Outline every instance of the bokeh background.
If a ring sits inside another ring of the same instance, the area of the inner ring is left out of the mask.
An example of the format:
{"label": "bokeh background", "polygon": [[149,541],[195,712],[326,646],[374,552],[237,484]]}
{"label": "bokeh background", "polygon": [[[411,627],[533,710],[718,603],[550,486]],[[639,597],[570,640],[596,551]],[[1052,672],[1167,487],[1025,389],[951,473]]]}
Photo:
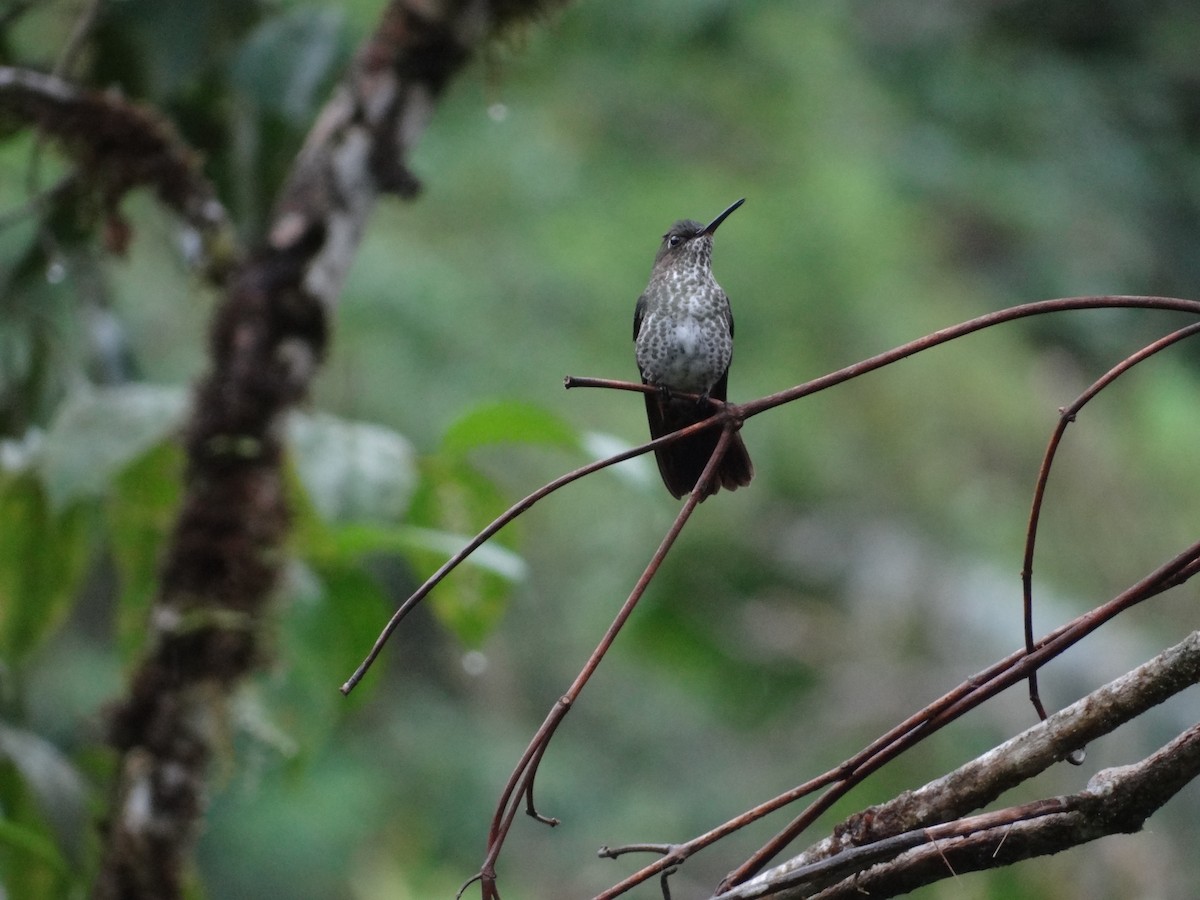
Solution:
{"label": "bokeh background", "polygon": [[[1093,293],[1200,294],[1200,8],[1184,2],[787,3],[775,0],[595,0],[573,4],[507,36],[449,89],[411,163],[425,187],[417,202],[382,201],[351,272],[316,395],[295,425],[297,535],[279,602],[275,659],[233,708],[199,854],[197,897],[447,898],[478,868],[494,800],[529,737],[585,660],[677,511],[646,459],[591,477],[539,505],[508,532],[491,568],[466,569],[407,621],[352,700],[337,691],[395,604],[485,515],[598,454],[645,440],[641,399],[628,393],[562,390],[564,374],[635,378],[630,322],[661,234],[677,217],[706,219],[746,196],[716,238],[715,269],[738,320],[730,398],[745,400],[799,383],[949,324],[1024,301]],[[553,831],[519,818],[498,868],[505,897],[587,897],[624,877],[631,862],[596,859],[600,844],[685,840],[834,765],[897,721],[1020,644],[1020,558],[1034,477],[1058,410],[1119,359],[1186,320],[1143,310],[1068,313],[1001,326],[752,420],[743,431],[758,471],[752,487],[705,502],[544,759],[537,789],[542,811],[563,819]],[[5,848],[9,897],[65,896],[85,881],[110,763],[101,744],[103,713],[137,654],[156,555],[178,494],[179,457],[168,436],[204,363],[205,326],[217,299],[190,261],[191,236],[146,194],[123,205],[134,236],[121,258],[77,218],[41,216],[28,198],[70,170],[66,156],[9,123],[0,146],[0,410],[9,538],[3,542],[3,815],[45,837],[48,873],[32,874],[19,846]],[[122,0],[106,4],[73,63],[74,76],[160,108],[198,150],[245,239],[253,240],[304,133],[381,3]],[[1197,537],[1200,349],[1193,341],[1138,368],[1091,405],[1071,429],[1050,484],[1036,565],[1039,628],[1047,629],[1112,596]],[[920,890],[926,898],[1187,898],[1200,891],[1200,790],[1192,784],[1139,834]],[[1190,585],[1126,615],[1043,671],[1043,698],[1059,708],[1191,631],[1198,597]],[[1014,689],[886,767],[823,821],[919,785],[1035,722],[1023,689]],[[1050,771],[1006,802],[1077,790],[1095,770],[1142,758],[1200,715],[1193,691],[1090,748],[1085,767]],[[46,69],[59,57],[86,4],[53,0],[3,6],[2,61]],[[672,881],[675,897],[699,897],[787,820],[778,816],[690,860]],[[56,771],[57,788],[29,774],[38,763]]]}

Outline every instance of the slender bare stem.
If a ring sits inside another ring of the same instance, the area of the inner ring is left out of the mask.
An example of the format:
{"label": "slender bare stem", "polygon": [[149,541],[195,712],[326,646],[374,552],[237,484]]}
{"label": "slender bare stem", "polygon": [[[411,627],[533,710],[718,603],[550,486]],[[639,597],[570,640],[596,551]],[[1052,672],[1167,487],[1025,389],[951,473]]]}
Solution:
{"label": "slender bare stem", "polygon": [[567,473],[539,488],[515,503],[490,523],[438,569],[400,605],[390,618],[363,661],[340,689],[344,695],[349,694],[361,680],[379,655],[387,641],[403,619],[443,580],[481,546],[511,522],[542,499],[571,483],[592,473],[643,454],[713,426],[721,421],[721,416],[715,415],[709,419],[606,458],[593,462]]}
{"label": "slender bare stem", "polygon": [[[1119,363],[1088,387],[1071,405],[1060,410],[1059,421],[1050,439],[1038,472],[1028,524],[1021,577],[1022,581],[1025,644],[1027,653],[1034,652],[1032,575],[1036,536],[1048,478],[1058,448],[1067,428],[1075,419],[1084,406],[1119,377],[1136,365],[1179,341],[1200,332],[1200,323],[1195,323],[1171,333],[1148,345]],[[1030,700],[1040,719],[1045,720],[1047,715],[1039,694],[1036,669],[1028,678]]]}
{"label": "slender bare stem", "polygon": [[[549,494],[590,473],[649,451],[704,429],[733,421],[740,422],[767,410],[829,388],[943,343],[985,328],[1024,317],[1068,310],[1121,307],[1158,309],[1188,312],[1200,315],[1200,301],[1163,297],[1105,295],[1075,297],[1035,302],[991,313],[939,331],[816,379],[744,404],[724,403],[708,420],[563,475],[519,501],[489,525],[440,568],[397,609],[358,668],[340,689],[347,695],[366,673],[401,620],[443,579],[492,536],[524,511]],[[564,388],[602,388],[644,393],[655,389],[651,386],[620,380],[567,376],[564,380]]]}
{"label": "slender bare stem", "polygon": [[[531,804],[533,783],[538,765],[552,735],[598,667],[661,565],[667,554],[703,496],[705,487],[710,483],[729,445],[735,429],[731,426],[723,429],[716,447],[695,487],[608,629],[567,691],[555,704],[525,751],[501,793],[489,832],[487,853],[479,875],[484,900],[493,900],[498,897],[495,885],[495,865],[516,813],[515,798],[523,794]],[[548,821],[534,810],[536,818]]]}
{"label": "slender bare stem", "polygon": [[[518,797],[524,797],[528,814],[552,825],[557,822],[538,813],[532,796],[536,770],[554,732],[605,655],[697,503],[702,488],[709,483],[733,433],[746,418],[858,377],[927,349],[989,327],[1025,317],[1069,310],[1118,307],[1173,310],[1200,315],[1200,302],[1168,297],[1116,296],[1084,296],[1036,302],[994,312],[936,332],[808,382],[744,404],[723,404],[708,420],[568,473],[525,497],[487,527],[427,580],[392,616],[362,664],[341,689],[347,694],[361,679],[403,617],[448,574],[495,533],[543,497],[585,475],[709,427],[723,427],[719,444],[692,494],[612,624],[569,690],[554,706],[522,756],[502,792],[489,831],[488,850],[478,875],[484,900],[498,898],[494,866],[516,813]],[[1200,544],[1122,595],[1047,637],[1036,649],[1015,653],[923,709],[843,764],[687,843],[675,846],[664,856],[599,896],[613,897],[652,876],[676,866],[695,851],[800,798],[824,787],[827,791],[768,844],[727,877],[722,886],[733,886],[752,876],[849,789],[885,763],[941,727],[1033,671],[1123,609],[1190,576],[1200,564]],[[624,381],[567,376],[564,387],[589,387],[646,392],[649,386]]]}
{"label": "slender bare stem", "polygon": [[645,393],[658,393],[658,388],[653,385],[628,381],[568,375],[564,379],[564,389],[581,388],[598,388]]}
{"label": "slender bare stem", "polygon": [[913,745],[1019,681],[1129,607],[1177,585],[1200,569],[1200,542],[1196,542],[1113,599],[1054,630],[1039,642],[1034,652],[1017,651],[970,678],[951,691],[908,718],[841,764],[689,841],[673,846],[669,852],[598,895],[596,900],[610,900],[729,835],[822,788],[829,789],[757,853],[726,877],[721,888],[727,889],[753,876],[830,806],[877,769]]}
{"label": "slender bare stem", "polygon": [[743,418],[748,418],[775,407],[827,389],[936,346],[986,328],[1027,317],[1070,310],[1109,308],[1135,308],[1168,310],[1200,314],[1200,301],[1169,297],[1124,295],[1096,295],[1061,298],[1034,302],[1000,310],[948,327],[808,382],[741,405]]}

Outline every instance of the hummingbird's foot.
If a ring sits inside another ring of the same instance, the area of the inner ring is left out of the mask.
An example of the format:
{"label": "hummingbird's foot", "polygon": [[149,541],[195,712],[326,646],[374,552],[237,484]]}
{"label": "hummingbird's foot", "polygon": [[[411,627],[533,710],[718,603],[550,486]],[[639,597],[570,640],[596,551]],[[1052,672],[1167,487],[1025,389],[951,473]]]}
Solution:
{"label": "hummingbird's foot", "polygon": [[709,391],[706,391],[697,396],[696,403],[697,409],[702,412],[707,409],[710,416],[720,413],[728,404],[723,400],[712,397]]}
{"label": "hummingbird's foot", "polygon": [[708,407],[710,411],[710,415],[716,415],[727,409],[730,405],[728,401],[712,397],[709,392],[705,392],[697,397],[696,405],[700,409]]}

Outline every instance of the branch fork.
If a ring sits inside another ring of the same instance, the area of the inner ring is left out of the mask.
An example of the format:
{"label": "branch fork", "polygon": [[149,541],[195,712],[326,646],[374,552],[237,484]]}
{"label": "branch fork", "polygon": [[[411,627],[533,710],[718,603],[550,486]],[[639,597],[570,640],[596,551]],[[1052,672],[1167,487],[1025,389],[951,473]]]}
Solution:
{"label": "branch fork", "polygon": [[[363,675],[396,625],[436,584],[496,532],[543,497],[581,477],[707,428],[720,427],[723,433],[696,486],[614,620],[570,688],[552,708],[518,762],[502,792],[492,820],[484,864],[467,885],[479,881],[484,900],[499,900],[494,868],[522,797],[527,814],[548,825],[558,822],[538,812],[532,796],[537,769],[554,733],[597,667],[694,510],[732,438],[746,419],[886,366],[914,354],[989,327],[1033,315],[1092,308],[1166,309],[1200,315],[1200,302],[1164,297],[1089,296],[1043,301],[1005,309],[942,330],[803,384],[744,404],[725,403],[696,395],[696,402],[711,402],[715,412],[708,419],[624,452],[567,473],[519,501],[472,540],[399,607],[358,670],[341,688],[347,694]],[[1125,609],[1182,582],[1200,570],[1200,542],[1185,551],[1112,600],[1035,642],[1032,635],[1031,601],[1027,601],[1026,646],[950,691],[838,766],[704,834],[682,844],[638,844],[600,851],[611,859],[633,849],[661,853],[660,858],[599,895],[597,900],[615,897],[653,876],[664,878],[692,854],[768,814],[818,791],[825,791],[772,840],[726,877],[717,893],[742,897],[736,892],[853,786],[929,735],[1022,679],[1033,679],[1038,668]],[[970,822],[920,826],[912,834],[887,837],[915,845],[1005,828],[995,851],[1022,821],[1063,811],[1050,799],[1032,808],[974,817]],[[1115,368],[1061,414],[1060,427],[1043,464],[1030,524],[1023,583],[1028,581],[1041,494],[1060,432],[1100,389],[1141,360],[1200,329],[1199,322],[1163,339]],[[564,388],[601,388],[646,393],[658,390],[653,386],[617,380],[567,376]],[[1085,736],[1068,746],[1056,745],[1054,760],[1068,758],[1090,738]],[[1045,718],[1034,683],[1031,694],[1040,718]],[[859,825],[880,821],[878,815],[861,819]]]}

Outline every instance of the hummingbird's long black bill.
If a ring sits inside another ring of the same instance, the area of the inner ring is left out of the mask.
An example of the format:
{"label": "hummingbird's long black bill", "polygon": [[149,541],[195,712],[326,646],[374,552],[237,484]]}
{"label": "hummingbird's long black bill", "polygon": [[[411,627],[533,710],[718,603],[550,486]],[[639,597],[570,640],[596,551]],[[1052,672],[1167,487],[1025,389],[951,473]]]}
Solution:
{"label": "hummingbird's long black bill", "polygon": [[739,208],[745,201],[745,197],[735,202],[726,209],[704,228],[701,234],[708,235],[712,235],[720,224],[733,212]]}

